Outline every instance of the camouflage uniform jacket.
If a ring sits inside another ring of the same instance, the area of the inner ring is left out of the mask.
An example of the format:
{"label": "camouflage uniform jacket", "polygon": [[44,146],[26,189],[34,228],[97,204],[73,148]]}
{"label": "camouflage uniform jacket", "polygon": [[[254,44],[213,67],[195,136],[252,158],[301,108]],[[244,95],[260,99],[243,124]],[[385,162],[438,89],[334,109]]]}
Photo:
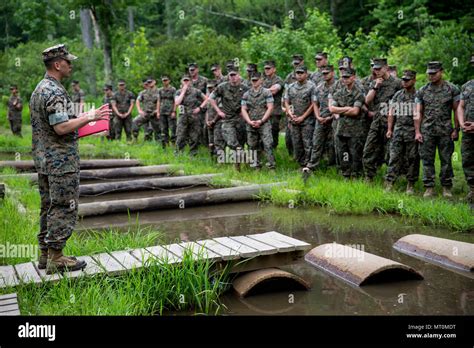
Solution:
{"label": "camouflage uniform jacket", "polygon": [[58,135],[54,130],[53,126],[67,121],[76,118],[71,99],[63,85],[50,75],[46,74],[43,80],[40,81],[33,92],[30,101],[30,107],[32,130],[32,139],[33,157],[38,174],[55,175],[79,171],[78,135],[77,130],[64,135]]}
{"label": "camouflage uniform jacket", "polygon": [[197,89],[204,93],[206,93],[207,88],[207,84],[208,80],[207,78],[199,75],[197,79],[190,82],[192,82],[192,86]]}
{"label": "camouflage uniform jacket", "polygon": [[84,91],[81,88],[78,92],[74,91],[71,98],[73,103],[81,103],[79,102],[84,101],[85,95]]}
{"label": "camouflage uniform jacket", "polygon": [[275,74],[274,76],[270,78],[266,76],[263,79],[263,87],[268,89],[272,87],[274,85],[280,85],[280,91],[274,95],[273,94],[274,102],[274,108],[272,112],[272,115],[281,115],[282,113],[281,104],[281,100],[283,93],[284,82],[283,81],[280,77]]}
{"label": "camouflage uniform jacket", "polygon": [[462,86],[462,91],[460,97],[461,100],[464,100],[465,105],[464,106],[464,121],[467,121],[474,122],[474,80],[471,80],[467,82]]}
{"label": "camouflage uniform jacket", "polygon": [[[198,89],[190,86],[185,93],[184,97],[180,105],[179,104],[179,109],[181,114],[192,114],[193,110],[201,105],[205,98],[205,95]],[[181,93],[181,89],[177,90],[175,97],[178,97]]]}
{"label": "camouflage uniform jacket", "polygon": [[423,115],[421,127],[421,132],[424,134],[437,135],[450,135],[453,129],[452,124],[452,110],[453,102],[460,100],[460,92],[457,86],[447,81],[442,81],[441,85],[437,86],[431,83],[429,83],[421,87],[418,91],[415,98],[415,103],[423,105]]}
{"label": "camouflage uniform jacket", "polygon": [[242,106],[246,106],[249,116],[251,120],[261,120],[264,116],[267,109],[267,103],[274,103],[274,99],[272,94],[269,89],[261,87],[257,91],[252,88],[248,91],[244,93],[241,103]]}
{"label": "camouflage uniform jacket", "polygon": [[130,106],[135,100],[135,95],[130,91],[126,90],[122,93],[119,91],[115,92],[111,102],[113,103],[111,104],[116,104],[117,109],[120,113],[124,113],[128,112]]}
{"label": "camouflage uniform jacket", "polygon": [[166,88],[163,87],[158,90],[158,98],[160,102],[160,114],[170,115],[173,111],[174,99],[176,93],[176,89],[174,87],[170,86]]}
{"label": "camouflage uniform jacket", "polygon": [[248,89],[241,83],[237,85],[233,85],[229,82],[225,82],[216,87],[216,89],[211,93],[210,98],[221,102],[223,106],[219,108],[225,113],[226,116],[224,120],[233,119],[239,117],[241,110],[241,100],[243,95]]}
{"label": "camouflage uniform jacket", "polygon": [[329,94],[330,94],[334,93],[335,81],[330,85],[327,84],[325,80],[316,87],[313,96],[313,101],[317,102],[319,104],[320,112],[320,116],[324,118],[329,116],[330,118],[331,114],[329,110],[328,99]]}
{"label": "camouflage uniform jacket", "polygon": [[[22,116],[22,111],[23,107],[21,98],[18,96],[11,96],[8,101],[8,120],[21,120]],[[16,105],[13,104],[16,102]]]}
{"label": "camouflage uniform jacket", "polygon": [[394,134],[398,136],[402,136],[405,141],[414,140],[415,134],[414,118],[415,104],[415,99],[416,91],[410,92],[405,89],[403,89],[395,93],[395,94],[390,102],[390,108],[393,109],[395,119]]}
{"label": "camouflage uniform jacket", "polygon": [[[395,93],[403,88],[400,79],[389,76],[389,78],[383,81],[376,92],[375,96],[371,104],[370,110],[372,110],[375,112],[374,119],[375,120],[380,118],[385,124],[387,119],[388,113],[388,109],[389,103],[391,99]],[[370,84],[370,88],[374,87],[376,83],[374,79]]]}
{"label": "camouflage uniform jacket", "polygon": [[151,88],[143,90],[139,95],[137,99],[140,101],[142,110],[146,113],[149,114],[156,114],[156,108],[158,97],[158,90],[155,86],[155,88]]}
{"label": "camouflage uniform jacket", "polygon": [[[341,107],[349,106],[350,107],[357,107],[361,108],[364,103],[364,95],[362,90],[354,83],[353,88],[349,90],[345,87],[335,90],[333,94],[329,93],[328,98],[332,100],[332,106]],[[358,116],[347,116],[341,115],[337,122],[336,135],[348,137],[359,137],[363,136],[364,128],[363,120],[361,116],[361,111]]]}
{"label": "camouflage uniform jacket", "polygon": [[[313,100],[313,96],[315,87],[311,81],[307,80],[303,83],[295,82],[289,85],[289,86],[285,91],[284,100],[287,100],[289,104],[293,107],[293,112],[297,117],[302,116],[305,112],[311,105]],[[302,122],[305,124],[310,123],[314,123],[314,118],[311,114]]]}

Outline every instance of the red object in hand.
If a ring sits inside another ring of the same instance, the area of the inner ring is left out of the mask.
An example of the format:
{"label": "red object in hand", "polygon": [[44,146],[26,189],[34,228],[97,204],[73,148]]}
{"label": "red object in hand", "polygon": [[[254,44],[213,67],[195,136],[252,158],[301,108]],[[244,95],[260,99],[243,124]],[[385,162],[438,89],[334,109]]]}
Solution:
{"label": "red object in hand", "polygon": [[79,138],[90,135],[106,131],[109,131],[109,120],[107,119],[103,119],[105,120],[92,121],[87,124],[84,126],[78,129],[78,134]]}

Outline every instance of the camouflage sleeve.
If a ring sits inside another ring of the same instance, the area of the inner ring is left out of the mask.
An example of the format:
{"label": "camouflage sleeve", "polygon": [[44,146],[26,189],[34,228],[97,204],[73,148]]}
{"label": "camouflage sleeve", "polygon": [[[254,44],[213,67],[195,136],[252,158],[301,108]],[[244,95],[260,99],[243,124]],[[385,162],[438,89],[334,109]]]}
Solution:
{"label": "camouflage sleeve", "polygon": [[330,92],[328,95],[328,101],[332,99],[331,106],[335,106],[336,108],[338,106],[337,95],[336,93]]}
{"label": "camouflage sleeve", "polygon": [[17,107],[19,104],[20,106],[20,107],[16,109],[19,111],[21,111],[23,108],[23,102],[21,98],[22,97],[18,97]]}
{"label": "camouflage sleeve", "polygon": [[415,103],[423,105],[424,88],[422,87],[416,92],[415,99]]}
{"label": "camouflage sleeve", "polygon": [[472,92],[472,87],[471,89],[469,85],[469,81],[462,86],[460,97],[460,100],[468,100],[470,95]]}
{"label": "camouflage sleeve", "polygon": [[265,94],[265,100],[267,104],[271,103],[272,104],[274,103],[274,99],[272,93],[271,94],[270,90],[266,89]]}
{"label": "camouflage sleeve", "polygon": [[283,99],[285,100],[289,100],[289,92],[288,94],[289,85],[288,87],[285,83],[285,90],[283,95]]}
{"label": "camouflage sleeve", "polygon": [[354,102],[353,106],[356,107],[360,108],[364,105],[365,99],[362,93],[359,93],[356,97],[354,101]]}
{"label": "camouflage sleeve", "polygon": [[85,98],[85,92],[82,90],[80,90],[79,93],[80,97],[80,101],[83,102],[84,102]]}
{"label": "camouflage sleeve", "polygon": [[134,102],[136,98],[133,92],[130,91],[129,96],[130,102],[132,103]]}
{"label": "camouflage sleeve", "polygon": [[248,91],[244,93],[241,100],[241,106],[247,106],[247,102],[249,93]]}
{"label": "camouflage sleeve", "polygon": [[143,92],[140,92],[138,95],[137,100],[141,102],[142,102],[143,98]]}
{"label": "camouflage sleeve", "polygon": [[111,98],[110,101],[110,102],[112,105],[117,103],[116,98],[116,94],[114,93]]}
{"label": "camouflage sleeve", "polygon": [[456,85],[452,84],[452,91],[453,101],[455,102],[460,100],[460,90]]}
{"label": "camouflage sleeve", "polygon": [[390,100],[389,103],[389,107],[390,107],[397,103],[402,91],[400,90],[396,92]]}
{"label": "camouflage sleeve", "polygon": [[209,98],[214,100],[221,96],[222,94],[222,88],[223,84],[219,84],[215,90],[211,93]]}
{"label": "camouflage sleeve", "polygon": [[179,97],[180,93],[181,93],[181,89],[180,89],[176,91],[175,94],[175,98]]}
{"label": "camouflage sleeve", "polygon": [[59,94],[52,92],[51,94],[46,96],[45,101],[46,108],[46,112],[48,116],[49,125],[53,126],[60,123],[67,122],[69,118],[67,111],[67,99],[65,95]]}

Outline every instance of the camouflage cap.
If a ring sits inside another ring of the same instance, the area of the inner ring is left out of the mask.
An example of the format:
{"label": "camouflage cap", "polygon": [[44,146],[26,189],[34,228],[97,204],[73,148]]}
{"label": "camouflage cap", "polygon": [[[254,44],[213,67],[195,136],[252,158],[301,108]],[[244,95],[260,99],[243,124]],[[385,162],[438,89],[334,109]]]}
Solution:
{"label": "camouflage cap", "polygon": [[426,73],[430,74],[435,73],[441,70],[443,70],[442,62],[438,61],[432,61],[427,64],[427,69]]}
{"label": "camouflage cap", "polygon": [[265,61],[264,62],[264,68],[271,68],[276,66],[276,64],[274,60],[267,60]]}
{"label": "camouflage cap", "polygon": [[146,80],[148,83],[155,81],[154,77],[152,76],[148,76]]}
{"label": "camouflage cap", "polygon": [[48,61],[55,58],[61,58],[70,61],[77,59],[78,57],[69,53],[65,44],[59,44],[45,49],[42,53],[42,57],[43,61]]}
{"label": "camouflage cap", "polygon": [[229,67],[228,70],[228,74],[237,73],[238,75],[239,71],[239,68],[235,66],[231,66],[233,67]]}
{"label": "camouflage cap", "polygon": [[126,83],[124,79],[119,79],[118,81],[118,85],[125,85]]}
{"label": "camouflage cap", "polygon": [[341,76],[344,77],[350,77],[355,75],[356,73],[355,69],[350,68],[346,68],[342,70],[342,72]]}
{"label": "camouflage cap", "polygon": [[182,77],[182,80],[186,80],[190,81],[191,79],[191,78],[188,74],[184,74]]}
{"label": "camouflage cap", "polygon": [[188,63],[188,69],[193,68],[197,68],[199,67],[197,63],[195,62],[191,62],[193,63]]}
{"label": "camouflage cap", "polygon": [[372,68],[377,69],[379,69],[387,65],[387,59],[385,58],[373,58],[373,64]]}
{"label": "camouflage cap", "polygon": [[209,70],[213,71],[219,68],[220,68],[220,64],[216,63],[215,63],[211,65],[211,69]]}
{"label": "camouflage cap", "polygon": [[345,56],[340,59],[339,58],[338,65],[339,69],[344,68],[348,68],[352,62],[352,57],[346,56]]}
{"label": "camouflage cap", "polygon": [[259,72],[256,71],[251,74],[251,79],[252,81],[257,80],[259,80],[262,76],[263,75]]}
{"label": "camouflage cap", "polygon": [[253,72],[258,70],[257,64],[253,63],[248,63],[246,68],[247,72]]}
{"label": "camouflage cap", "polygon": [[397,66],[395,65],[389,65],[388,67],[390,71],[397,71]]}
{"label": "camouflage cap", "polygon": [[161,80],[170,80],[170,79],[169,75],[165,74],[162,74],[161,76]]}
{"label": "camouflage cap", "polygon": [[301,54],[295,54],[292,56],[293,60],[292,64],[300,64],[304,59],[303,55]]}
{"label": "camouflage cap", "polygon": [[228,60],[227,62],[226,60],[225,66],[226,64],[226,68],[228,68],[234,66],[235,64],[234,60]]}
{"label": "camouflage cap", "polygon": [[411,80],[415,78],[416,78],[416,76],[417,72],[413,70],[404,70],[403,72],[402,79],[405,80]]}
{"label": "camouflage cap", "polygon": [[208,80],[207,84],[207,88],[213,88],[217,85],[217,81],[215,80]]}
{"label": "camouflage cap", "polygon": [[112,85],[108,84],[105,84],[103,88],[103,90],[113,90],[113,89]]}
{"label": "camouflage cap", "polygon": [[316,53],[314,58],[317,60],[323,59],[328,57],[328,53],[326,52],[318,52]]}
{"label": "camouflage cap", "polygon": [[10,84],[10,90],[14,89],[18,89],[18,88],[16,84],[12,84],[11,86]]}
{"label": "camouflage cap", "polygon": [[305,72],[303,73],[307,72],[307,67],[304,65],[300,65],[302,66],[298,66],[295,70],[295,72]]}
{"label": "camouflage cap", "polygon": [[334,66],[332,65],[326,65],[321,68],[321,72],[324,74],[330,73],[330,72],[334,71]]}

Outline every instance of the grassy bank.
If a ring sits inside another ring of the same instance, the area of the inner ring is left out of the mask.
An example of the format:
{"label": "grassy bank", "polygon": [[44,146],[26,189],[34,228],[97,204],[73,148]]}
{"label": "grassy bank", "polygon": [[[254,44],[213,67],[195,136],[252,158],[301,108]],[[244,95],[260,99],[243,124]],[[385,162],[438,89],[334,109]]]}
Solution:
{"label": "grassy bank", "polygon": [[[428,225],[447,228],[453,231],[472,231],[474,227],[474,217],[469,207],[464,201],[467,189],[461,164],[461,156],[458,141],[453,159],[453,167],[455,174],[453,191],[454,197],[450,200],[440,197],[428,200],[422,198],[423,186],[421,180],[416,184],[416,196],[408,196],[403,193],[406,183],[404,178],[396,183],[394,192],[386,193],[382,187],[385,168],[380,169],[372,185],[359,180],[347,182],[340,177],[334,168],[323,168],[317,172],[305,183],[298,172],[296,162],[288,156],[282,138],[276,153],[277,165],[276,173],[263,170],[257,172],[244,166],[241,172],[236,172],[231,165],[216,165],[210,158],[206,149],[201,149],[196,157],[190,158],[186,153],[176,156],[173,148],[163,149],[154,142],[144,143],[141,138],[138,144],[128,145],[122,136],[121,142],[110,142],[100,137],[90,137],[80,140],[81,158],[134,158],[142,160],[146,164],[174,164],[184,169],[187,174],[215,173],[219,172],[224,173],[223,177],[216,179],[215,183],[222,185],[230,184],[230,180],[240,180],[255,183],[268,183],[278,181],[286,181],[288,188],[300,191],[300,193],[274,189],[271,194],[262,198],[282,206],[320,206],[335,214],[398,214],[408,219]],[[23,156],[29,155],[25,151],[31,143],[31,130],[25,126],[23,139],[12,138],[6,129],[0,129],[0,150],[8,148],[13,150],[11,156],[14,160],[14,151]],[[439,196],[442,188],[438,185],[436,189]],[[439,171],[439,160],[436,161],[437,168]]]}

